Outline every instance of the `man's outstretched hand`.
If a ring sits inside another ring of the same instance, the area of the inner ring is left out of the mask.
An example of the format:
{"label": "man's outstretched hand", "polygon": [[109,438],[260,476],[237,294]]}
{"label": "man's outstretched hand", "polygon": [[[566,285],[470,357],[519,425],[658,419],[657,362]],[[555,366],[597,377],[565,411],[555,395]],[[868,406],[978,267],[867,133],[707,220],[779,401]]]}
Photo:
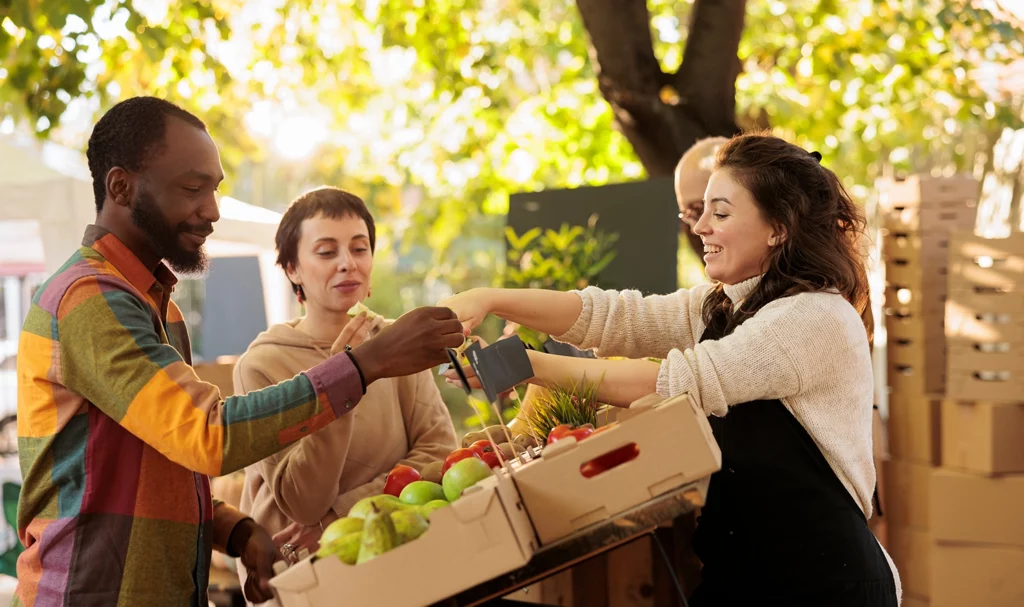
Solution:
{"label": "man's outstretched hand", "polygon": [[411,375],[448,361],[445,349],[461,346],[464,341],[463,327],[452,309],[441,307],[421,307],[404,314],[373,338],[364,342],[350,352],[362,372],[367,385],[380,378]]}

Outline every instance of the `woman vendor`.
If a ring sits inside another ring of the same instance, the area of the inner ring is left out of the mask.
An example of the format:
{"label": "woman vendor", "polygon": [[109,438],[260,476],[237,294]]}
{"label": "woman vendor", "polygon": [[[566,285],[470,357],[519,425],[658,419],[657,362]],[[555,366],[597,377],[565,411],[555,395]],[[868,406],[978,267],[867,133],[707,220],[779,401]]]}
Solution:
{"label": "woman vendor", "polygon": [[[834,173],[820,164],[820,157],[775,137],[757,134],[734,137],[720,149],[694,230],[703,241],[707,275],[714,282],[666,295],[643,296],[637,291],[607,291],[592,287],[567,293],[539,290],[475,289],[444,300],[470,331],[490,312],[603,356],[624,356],[635,360],[602,360],[560,357],[529,351],[535,374],[530,383],[549,385],[602,377],[597,399],[620,407],[654,391],[666,397],[688,392],[705,411],[722,452],[722,469],[712,476],[708,496],[692,542],[703,563],[702,580],[689,603],[694,606],[764,606],[895,607],[902,592],[895,567],[868,528],[876,472],[872,457],[872,369],[867,332],[858,312],[867,298],[866,275],[858,247],[865,221]],[[644,357],[664,358],[659,365]]]}

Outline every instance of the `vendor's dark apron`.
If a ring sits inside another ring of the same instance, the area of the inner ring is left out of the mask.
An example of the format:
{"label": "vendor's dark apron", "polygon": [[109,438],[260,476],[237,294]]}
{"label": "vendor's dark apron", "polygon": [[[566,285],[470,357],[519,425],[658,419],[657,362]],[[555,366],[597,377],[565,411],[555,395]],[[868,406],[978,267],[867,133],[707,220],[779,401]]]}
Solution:
{"label": "vendor's dark apron", "polygon": [[[732,405],[725,417],[708,417],[722,453],[722,469],[711,477],[708,496],[693,537],[693,549],[703,563],[702,581],[690,601],[692,607],[724,606],[847,607],[897,607],[895,585],[887,560],[867,524],[864,514],[836,475],[807,431],[778,399]],[[700,341],[720,338],[709,328]]]}

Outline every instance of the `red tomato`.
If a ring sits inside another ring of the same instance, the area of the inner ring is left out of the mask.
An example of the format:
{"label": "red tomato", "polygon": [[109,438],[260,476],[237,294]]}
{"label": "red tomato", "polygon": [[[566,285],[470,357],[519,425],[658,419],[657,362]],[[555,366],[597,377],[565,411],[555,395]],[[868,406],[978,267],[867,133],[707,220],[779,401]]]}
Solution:
{"label": "red tomato", "polygon": [[421,480],[421,476],[419,472],[410,466],[400,464],[395,466],[387,475],[383,493],[398,497],[401,493],[405,486],[415,481]]}
{"label": "red tomato", "polygon": [[593,428],[590,424],[575,428],[567,424],[562,424],[552,429],[549,433],[546,443],[549,445],[569,436],[575,437],[578,443],[595,432]]}
{"label": "red tomato", "polygon": [[442,469],[442,477],[454,463],[470,457],[476,457],[480,459],[480,455],[470,448],[460,448],[451,452],[445,460]]}
{"label": "red tomato", "polygon": [[639,449],[635,443],[630,443],[605,454],[581,465],[580,470],[582,475],[587,478],[590,478],[624,463],[634,459],[639,455]]}
{"label": "red tomato", "polygon": [[499,456],[495,452],[491,441],[483,439],[474,443],[469,447],[475,454],[492,468],[500,467],[500,461]]}
{"label": "red tomato", "polygon": [[563,424],[556,426],[550,430],[546,440],[546,444],[550,445],[567,436],[572,430],[571,426],[567,424]]}

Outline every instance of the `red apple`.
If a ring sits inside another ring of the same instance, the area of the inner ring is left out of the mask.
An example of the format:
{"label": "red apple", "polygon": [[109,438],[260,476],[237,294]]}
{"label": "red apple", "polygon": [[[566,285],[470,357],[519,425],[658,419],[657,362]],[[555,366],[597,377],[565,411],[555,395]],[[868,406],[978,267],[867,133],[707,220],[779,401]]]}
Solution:
{"label": "red apple", "polygon": [[401,493],[405,486],[415,481],[421,480],[421,476],[419,472],[410,466],[398,464],[387,475],[384,488],[382,493],[398,497]]}
{"label": "red apple", "polygon": [[442,478],[451,466],[457,462],[470,457],[475,457],[481,460],[480,455],[470,448],[460,448],[451,452],[445,460],[442,470]]}
{"label": "red apple", "polygon": [[499,457],[495,452],[491,441],[484,439],[473,443],[469,448],[475,452],[480,459],[487,463],[489,467],[493,468],[500,467],[501,463]]}

